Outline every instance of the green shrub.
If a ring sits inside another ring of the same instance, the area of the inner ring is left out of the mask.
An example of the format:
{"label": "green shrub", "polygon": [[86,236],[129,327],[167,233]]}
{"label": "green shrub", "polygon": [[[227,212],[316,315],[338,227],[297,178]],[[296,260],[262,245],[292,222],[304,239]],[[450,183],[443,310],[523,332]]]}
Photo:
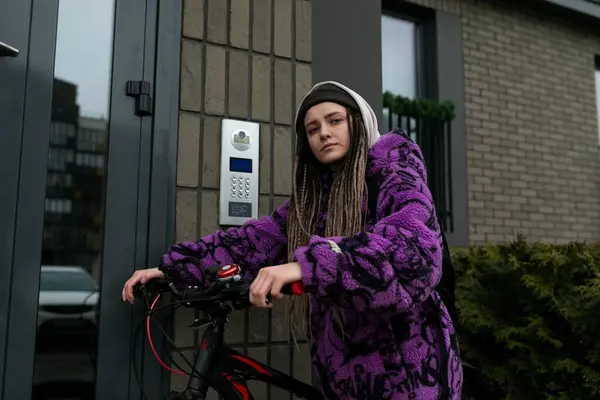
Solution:
{"label": "green shrub", "polygon": [[459,311],[458,331],[465,368],[465,399],[472,398],[479,400],[505,399],[526,400],[549,399],[589,400],[600,399],[600,246],[574,243],[564,245],[528,244],[523,237],[518,237],[514,242],[503,245],[491,245],[462,250],[453,248],[453,258],[457,276],[457,304]]}

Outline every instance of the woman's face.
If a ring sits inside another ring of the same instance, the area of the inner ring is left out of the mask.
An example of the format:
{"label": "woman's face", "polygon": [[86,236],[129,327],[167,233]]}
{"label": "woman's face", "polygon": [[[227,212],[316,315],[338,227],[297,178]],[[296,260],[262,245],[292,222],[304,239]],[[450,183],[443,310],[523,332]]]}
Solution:
{"label": "woman's face", "polygon": [[342,161],[349,149],[350,145],[350,136],[347,112],[345,107],[333,102],[325,102],[316,105],[309,109],[305,116],[304,123],[309,145],[313,153],[319,162],[334,168]]}

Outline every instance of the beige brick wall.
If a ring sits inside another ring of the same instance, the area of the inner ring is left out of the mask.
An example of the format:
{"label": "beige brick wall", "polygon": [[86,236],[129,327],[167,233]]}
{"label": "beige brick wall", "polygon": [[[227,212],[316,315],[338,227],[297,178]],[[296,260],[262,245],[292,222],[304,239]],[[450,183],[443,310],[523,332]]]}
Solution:
{"label": "beige brick wall", "polygon": [[[195,240],[218,229],[218,200],[220,136],[220,119],[228,117],[253,120],[261,123],[260,163],[260,215],[267,215],[290,195],[293,153],[292,118],[298,101],[311,85],[311,2],[303,0],[186,0],[184,7],[181,70],[180,115],[177,173],[176,240]],[[235,315],[229,324],[226,339],[228,343],[254,357],[306,381],[311,380],[307,344],[300,344],[300,353],[288,342],[289,330],[281,305],[272,311],[252,309]],[[175,323],[175,340],[179,346],[192,349],[199,337],[187,328],[193,319],[193,314],[185,310],[178,313]],[[283,399],[287,397],[276,389],[252,383],[255,399]],[[173,389],[181,390],[187,382],[177,376],[172,382]]]}
{"label": "beige brick wall", "polygon": [[414,3],[461,15],[463,33],[469,192],[470,240],[474,243],[505,241],[521,231],[532,239],[554,242],[600,239],[600,170],[594,75],[594,56],[600,54],[600,35],[586,28],[511,4],[487,0],[410,0]]}

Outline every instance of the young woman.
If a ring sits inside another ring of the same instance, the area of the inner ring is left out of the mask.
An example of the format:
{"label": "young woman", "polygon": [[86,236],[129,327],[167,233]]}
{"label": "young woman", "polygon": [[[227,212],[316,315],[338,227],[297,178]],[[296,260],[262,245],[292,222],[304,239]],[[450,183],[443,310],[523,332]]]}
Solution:
{"label": "young woman", "polygon": [[[324,397],[331,400],[358,399],[457,399],[461,399],[462,369],[451,318],[435,287],[440,280],[442,268],[442,239],[432,199],[426,183],[426,172],[420,148],[404,133],[396,130],[380,137],[374,112],[361,96],[337,82],[329,81],[315,85],[302,101],[296,115],[297,149],[293,197],[270,216],[250,221],[240,227],[214,233],[194,243],[177,243],[164,255],[158,268],[136,271],[123,288],[123,301],[133,301],[133,285],[163,276],[178,285],[201,282],[203,268],[217,264],[237,263],[245,267],[247,273],[256,278],[250,289],[251,302],[258,307],[267,307],[266,295],[278,298],[283,285],[301,280],[308,294],[292,300],[297,316],[306,319],[306,328],[311,340],[314,372]],[[375,210],[369,210],[367,185],[375,185],[377,196]]]}

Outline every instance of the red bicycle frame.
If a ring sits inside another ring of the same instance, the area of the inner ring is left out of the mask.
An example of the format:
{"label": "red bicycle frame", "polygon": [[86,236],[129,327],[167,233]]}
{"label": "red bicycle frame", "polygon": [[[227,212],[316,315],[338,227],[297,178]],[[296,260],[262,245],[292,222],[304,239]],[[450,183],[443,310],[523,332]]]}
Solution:
{"label": "red bicycle frame", "polygon": [[187,387],[183,393],[173,393],[171,398],[184,400],[205,400],[209,388],[213,388],[220,396],[227,400],[249,400],[254,399],[246,384],[247,380],[256,380],[271,384],[287,391],[301,398],[313,400],[323,399],[320,392],[315,388],[225,346],[223,341],[224,335],[224,321],[217,321],[205,331],[196,356],[194,368]]}
{"label": "red bicycle frame", "polygon": [[[319,390],[266,365],[250,358],[224,345],[224,331],[230,313],[235,309],[242,309],[250,306],[249,295],[250,282],[242,279],[240,266],[234,265],[205,269],[206,276],[216,274],[217,284],[207,291],[196,288],[180,292],[172,285],[164,282],[154,283],[158,287],[156,293],[172,291],[185,307],[201,309],[209,318],[205,323],[195,322],[192,328],[202,325],[208,325],[200,343],[187,387],[183,392],[171,392],[169,399],[174,400],[205,400],[209,388],[213,388],[220,396],[227,400],[252,400],[253,397],[245,383],[249,380],[257,380],[273,385],[289,392],[297,397],[312,400],[320,400],[322,397]],[[282,288],[282,294],[301,295],[305,289],[299,281]],[[149,331],[150,315],[146,315],[146,319],[148,338],[152,349],[154,349]],[[158,296],[150,308],[154,309]],[[162,365],[172,371],[159,359]],[[159,356],[153,351],[155,356]]]}

